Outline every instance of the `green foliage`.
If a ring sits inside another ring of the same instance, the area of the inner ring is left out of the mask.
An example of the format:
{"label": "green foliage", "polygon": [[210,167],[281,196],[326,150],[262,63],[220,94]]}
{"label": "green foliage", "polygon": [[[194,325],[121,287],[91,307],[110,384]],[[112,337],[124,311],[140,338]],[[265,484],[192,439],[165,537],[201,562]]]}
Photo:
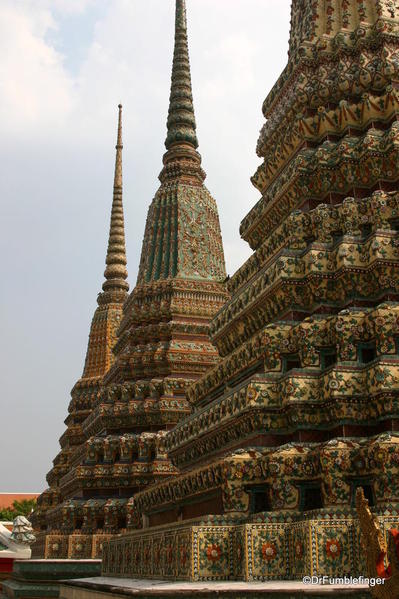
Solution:
{"label": "green foliage", "polygon": [[12,521],[15,517],[15,513],[12,509],[6,508],[8,509],[1,509],[0,512],[0,521]]}
{"label": "green foliage", "polygon": [[12,508],[8,508],[0,510],[0,520],[7,521],[13,521],[16,516],[21,515],[28,517],[35,508],[36,506],[36,499],[24,499],[20,501],[14,500]]}

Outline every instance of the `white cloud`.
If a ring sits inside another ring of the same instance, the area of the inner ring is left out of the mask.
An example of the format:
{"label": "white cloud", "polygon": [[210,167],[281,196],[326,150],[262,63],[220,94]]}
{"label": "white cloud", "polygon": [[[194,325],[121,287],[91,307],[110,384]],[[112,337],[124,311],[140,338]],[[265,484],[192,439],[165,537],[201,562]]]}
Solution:
{"label": "white cloud", "polygon": [[0,62],[0,121],[3,134],[22,135],[26,140],[31,135],[41,135],[44,127],[51,128],[58,122],[61,115],[65,117],[73,107],[73,82],[64,70],[61,57],[44,39],[48,31],[55,28],[55,23],[49,12],[41,10],[35,12],[22,10],[20,6],[15,7],[11,3],[3,2],[0,6],[0,53],[2,58]]}
{"label": "white cloud", "polygon": [[44,4],[49,8],[55,10],[64,15],[70,15],[83,14],[89,7],[94,6],[95,0],[43,0],[43,4]]}
{"label": "white cloud", "polygon": [[80,15],[84,14],[87,9],[95,4],[96,0],[17,0],[18,4],[23,7],[25,11],[29,11],[36,15],[41,11],[45,11],[55,13],[63,16]]}

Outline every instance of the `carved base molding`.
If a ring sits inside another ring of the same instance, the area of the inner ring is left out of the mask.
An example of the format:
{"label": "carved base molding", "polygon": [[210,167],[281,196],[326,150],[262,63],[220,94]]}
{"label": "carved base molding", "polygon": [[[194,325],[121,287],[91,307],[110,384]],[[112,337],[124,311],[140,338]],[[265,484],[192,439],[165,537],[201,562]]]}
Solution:
{"label": "carved base molding", "polygon": [[[194,581],[240,580],[253,581],[284,580],[297,580],[306,575],[338,577],[367,575],[365,555],[361,545],[359,524],[355,510],[324,509],[303,513],[275,512],[271,514],[259,514],[256,522],[236,523],[221,525],[182,522],[158,527],[114,538],[103,545],[103,575],[115,577],[176,579]],[[386,536],[389,529],[399,526],[399,511],[377,515],[381,528]]]}
{"label": "carved base molding", "polygon": [[43,533],[38,533],[36,542],[32,547],[32,558],[59,559],[72,559],[76,560],[83,559],[101,559],[103,550],[103,543],[111,538],[115,535],[107,534],[96,534],[92,535],[86,534],[74,534],[68,535],[60,533],[49,534]]}

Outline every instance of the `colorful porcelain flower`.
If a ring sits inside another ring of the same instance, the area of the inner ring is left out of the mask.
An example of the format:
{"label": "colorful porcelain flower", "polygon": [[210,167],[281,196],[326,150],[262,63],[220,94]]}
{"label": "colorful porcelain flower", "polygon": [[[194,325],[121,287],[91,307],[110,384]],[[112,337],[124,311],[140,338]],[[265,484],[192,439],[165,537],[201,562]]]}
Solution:
{"label": "colorful porcelain flower", "polygon": [[213,562],[217,562],[221,557],[222,552],[220,546],[216,545],[217,544],[212,544],[207,547],[206,555],[207,555],[208,560],[212,561]]}
{"label": "colorful porcelain flower", "polygon": [[338,558],[341,552],[341,546],[340,544],[337,540],[333,539],[332,540],[328,540],[326,543],[326,552],[327,556],[333,559]]}
{"label": "colorful porcelain flower", "polygon": [[267,542],[262,545],[261,553],[264,560],[269,561],[273,560],[276,556],[277,555],[277,551],[276,546],[269,542]]}
{"label": "colorful porcelain flower", "polygon": [[303,472],[306,474],[312,474],[314,470],[314,466],[312,462],[310,461],[306,461],[302,466]]}
{"label": "colorful porcelain flower", "polygon": [[251,400],[255,399],[257,395],[257,390],[252,387],[253,388],[249,388],[247,392],[247,397],[250,401]]}
{"label": "colorful porcelain flower", "polygon": [[377,451],[375,455],[376,459],[382,462],[384,462],[386,458],[386,452],[383,450],[381,449]]}
{"label": "colorful porcelain flower", "polygon": [[258,464],[254,469],[254,476],[258,478],[262,476],[262,470],[260,466]]}
{"label": "colorful porcelain flower", "polygon": [[292,383],[288,383],[286,386],[286,393],[290,395],[291,395],[295,392],[295,388],[293,384]]}
{"label": "colorful porcelain flower", "polygon": [[356,469],[361,470],[362,470],[366,467],[365,462],[363,458],[359,457],[355,462],[354,466],[355,464]]}

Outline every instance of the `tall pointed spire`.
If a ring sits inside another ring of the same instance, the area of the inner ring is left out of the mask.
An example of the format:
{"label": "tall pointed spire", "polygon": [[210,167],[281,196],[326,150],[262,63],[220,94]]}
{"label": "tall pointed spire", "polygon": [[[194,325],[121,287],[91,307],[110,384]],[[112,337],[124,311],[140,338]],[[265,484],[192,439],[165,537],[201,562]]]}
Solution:
{"label": "tall pointed spire", "polygon": [[180,142],[190,143],[194,148],[198,147],[192,94],[191,77],[189,60],[187,30],[186,9],[185,0],[176,0],[175,38],[169,109],[167,124],[167,135],[165,143],[166,148],[169,150],[172,145]]}
{"label": "tall pointed spire", "polygon": [[124,221],[122,194],[122,151],[123,147],[122,140],[122,105],[118,104],[119,111],[115,167],[112,208],[108,246],[106,260],[106,268],[104,274],[106,280],[103,284],[102,288],[104,292],[115,291],[128,291],[127,274],[127,265],[125,244]]}
{"label": "tall pointed spire", "polygon": [[137,285],[165,279],[202,279],[210,281],[223,281],[226,276],[223,250],[217,204],[203,184],[207,175],[201,167],[201,157],[197,149],[196,125],[193,106],[187,35],[186,0],[176,0],[175,35],[171,85],[167,126],[166,151],[163,157],[163,167],[159,175],[161,184],[149,209],[143,243]]}
{"label": "tall pointed spire", "polygon": [[[123,308],[128,292],[123,209],[122,192],[122,106],[118,105],[119,111],[112,207],[108,246],[106,260],[105,281],[97,298],[97,306],[92,319],[83,373],[72,389],[68,415],[65,421],[67,428],[60,440],[61,449],[47,477],[51,490],[45,492],[38,504],[43,500],[44,506],[46,495],[53,498],[58,498],[58,486],[60,479],[74,467],[71,461],[74,452],[78,450],[85,436],[82,425],[86,417],[90,413],[102,384],[103,378],[114,362],[115,357],[113,351],[117,337],[117,333],[123,316]],[[40,512],[35,517],[39,519],[44,516]]]}

